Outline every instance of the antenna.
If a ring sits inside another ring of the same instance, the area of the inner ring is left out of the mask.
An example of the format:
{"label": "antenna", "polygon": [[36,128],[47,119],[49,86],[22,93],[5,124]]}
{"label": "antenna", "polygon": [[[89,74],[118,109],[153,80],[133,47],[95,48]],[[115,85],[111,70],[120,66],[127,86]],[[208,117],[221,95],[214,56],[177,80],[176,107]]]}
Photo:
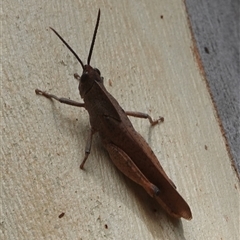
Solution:
{"label": "antenna", "polygon": [[84,65],[82,61],[75,52],[68,44],[58,33],[58,32],[51,27],[50,28],[60,39],[66,46],[73,54],[77,59],[81,65],[84,70]]}
{"label": "antenna", "polygon": [[91,46],[89,52],[88,58],[87,60],[87,64],[90,65],[90,62],[91,58],[94,45],[95,41],[98,28],[100,19],[100,10],[99,8],[98,15],[95,28],[92,40]]}
{"label": "antenna", "polygon": [[[87,61],[88,66],[90,63],[91,58],[94,45],[95,41],[98,28],[100,19],[100,10],[99,8],[98,15],[95,28],[92,40],[91,46],[89,52],[88,58]],[[50,28],[59,38],[65,45],[73,54],[77,59],[81,65],[84,70],[84,65],[82,61],[78,56],[76,53],[69,45],[60,35],[56,30],[51,27]]]}

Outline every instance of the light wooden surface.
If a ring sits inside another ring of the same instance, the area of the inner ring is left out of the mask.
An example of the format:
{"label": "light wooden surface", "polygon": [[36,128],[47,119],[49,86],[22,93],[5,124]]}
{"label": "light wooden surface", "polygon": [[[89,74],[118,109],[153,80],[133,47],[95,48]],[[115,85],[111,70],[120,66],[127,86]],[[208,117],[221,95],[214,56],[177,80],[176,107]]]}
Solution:
{"label": "light wooden surface", "polygon": [[[1,199],[2,203],[1,236],[6,239],[237,239],[239,228],[239,182],[233,169],[219,125],[195,52],[187,20],[184,3],[180,1],[143,1],[50,1],[43,3],[36,1],[10,1],[4,6],[3,27],[2,87],[1,91],[2,101],[2,175]],[[164,168],[192,209],[193,221],[176,221],[169,218],[153,200],[140,188],[128,180],[114,168],[107,154],[102,148],[98,136],[94,139],[92,151],[83,171],[78,168],[84,154],[84,149],[89,126],[87,112],[82,109],[65,106],[35,95],[35,88],[80,101],[77,88],[78,82],[72,77],[75,72],[81,73],[80,66],[71,54],[47,27],[52,26],[67,40],[85,62],[90,43],[99,6],[102,12],[100,25],[91,64],[98,67],[105,78],[106,87],[126,110],[136,110],[149,113],[154,117],[164,116],[165,120],[164,124],[151,128],[146,120],[132,119],[134,125],[150,144]],[[62,218],[58,217],[62,212],[66,213]]]}

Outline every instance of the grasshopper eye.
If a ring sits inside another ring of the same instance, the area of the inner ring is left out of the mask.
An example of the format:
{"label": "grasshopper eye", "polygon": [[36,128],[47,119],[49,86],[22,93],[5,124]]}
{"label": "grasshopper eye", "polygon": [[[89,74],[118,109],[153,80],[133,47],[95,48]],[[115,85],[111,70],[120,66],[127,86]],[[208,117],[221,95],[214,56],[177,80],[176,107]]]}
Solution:
{"label": "grasshopper eye", "polygon": [[101,75],[101,74],[99,70],[100,69],[95,68],[94,69],[99,75],[100,77]]}

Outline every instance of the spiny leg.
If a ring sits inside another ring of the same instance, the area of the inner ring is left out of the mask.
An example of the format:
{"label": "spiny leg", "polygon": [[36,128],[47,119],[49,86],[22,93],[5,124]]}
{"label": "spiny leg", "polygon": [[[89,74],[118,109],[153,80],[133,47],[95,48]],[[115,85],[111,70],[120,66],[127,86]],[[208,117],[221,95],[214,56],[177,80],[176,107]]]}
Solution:
{"label": "spiny leg", "polygon": [[85,163],[90,153],[91,149],[92,142],[92,138],[94,134],[96,131],[93,129],[91,129],[88,136],[87,142],[85,148],[85,156],[80,166],[80,169],[83,169]]}
{"label": "spiny leg", "polygon": [[163,117],[159,117],[157,120],[153,120],[149,115],[145,113],[139,112],[125,111],[125,113],[129,116],[131,116],[141,118],[148,119],[151,125],[153,126],[159,123],[164,121],[164,118]]}
{"label": "spiny leg", "polygon": [[143,187],[150,196],[153,197],[158,196],[161,192],[161,190],[155,185],[149,181],[136,165],[128,155],[122,150],[115,145],[111,143],[104,143],[103,141],[104,146],[108,152],[110,156],[111,159],[117,168],[126,176],[136,183]]}
{"label": "spiny leg", "polygon": [[45,92],[38,89],[36,89],[35,92],[36,94],[41,95],[45,97],[50,99],[54,99],[60,102],[61,103],[62,103],[73,106],[80,107],[85,107],[85,104],[84,103],[80,103],[66,98],[60,98],[52,94],[49,94]]}

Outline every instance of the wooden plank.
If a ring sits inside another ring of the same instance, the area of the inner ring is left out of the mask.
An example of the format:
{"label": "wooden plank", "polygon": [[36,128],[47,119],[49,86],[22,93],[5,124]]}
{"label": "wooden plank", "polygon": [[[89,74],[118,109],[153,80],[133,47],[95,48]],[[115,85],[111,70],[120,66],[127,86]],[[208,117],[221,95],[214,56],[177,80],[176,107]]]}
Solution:
{"label": "wooden plank", "polygon": [[[237,239],[239,214],[239,182],[233,169],[219,125],[218,119],[206,86],[205,80],[197,61],[183,2],[169,1],[148,1],[144,0],[136,2],[124,1],[119,2],[107,1],[70,1],[48,1],[48,3],[27,1],[9,1],[4,10],[3,26],[4,31],[3,56],[2,110],[3,114],[2,143],[3,149],[2,180],[2,239],[190,239]],[[94,138],[93,149],[83,172],[78,167],[83,155],[89,125],[86,111],[53,102],[35,95],[34,90],[38,88],[79,101],[77,83],[72,74],[82,70],[71,54],[47,27],[52,26],[66,39],[85,62],[99,6],[101,8],[102,16],[91,65],[98,67],[104,76],[107,89],[117,98],[124,109],[146,112],[155,117],[164,116],[165,120],[164,124],[151,128],[146,120],[132,119],[133,124],[149,143],[167,172],[191,207],[193,215],[193,221],[177,221],[170,219],[160,207],[140,188],[127,179],[115,169],[106,153],[102,148],[98,137]],[[59,218],[64,211],[64,216]]]}

